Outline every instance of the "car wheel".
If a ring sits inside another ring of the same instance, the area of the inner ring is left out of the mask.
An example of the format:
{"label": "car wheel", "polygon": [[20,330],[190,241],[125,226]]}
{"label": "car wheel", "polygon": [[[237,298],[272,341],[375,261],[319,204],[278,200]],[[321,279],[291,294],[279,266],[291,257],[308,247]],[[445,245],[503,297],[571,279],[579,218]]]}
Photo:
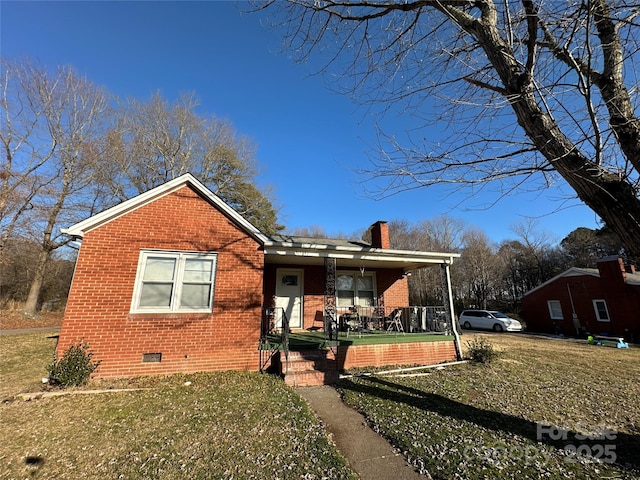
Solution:
{"label": "car wheel", "polygon": [[503,332],[503,328],[502,325],[499,324],[495,324],[493,327],[493,329],[494,331],[500,333],[498,332]]}
{"label": "car wheel", "polygon": [[465,323],[464,321],[463,328],[466,329],[471,329],[471,325],[467,320]]}

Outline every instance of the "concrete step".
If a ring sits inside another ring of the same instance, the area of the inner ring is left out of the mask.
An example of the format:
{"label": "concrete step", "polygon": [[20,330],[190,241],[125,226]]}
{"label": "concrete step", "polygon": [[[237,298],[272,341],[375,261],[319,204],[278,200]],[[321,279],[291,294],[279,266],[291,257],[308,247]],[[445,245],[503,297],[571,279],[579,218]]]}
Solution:
{"label": "concrete step", "polygon": [[281,357],[283,372],[285,375],[285,383],[292,386],[314,386],[332,384],[337,381],[339,374],[337,370],[337,363],[334,353],[330,350],[309,350],[305,351],[289,351],[288,366],[285,373],[284,354]]}
{"label": "concrete step", "polygon": [[311,371],[290,371],[283,377],[286,384],[295,387],[330,385],[336,383],[339,377],[339,373],[336,371],[330,371],[324,372],[315,370]]}
{"label": "concrete step", "polygon": [[[326,371],[337,370],[336,364],[335,360],[322,359],[316,360],[296,360],[290,358],[288,364],[288,370],[291,371],[313,371],[311,370]],[[283,361],[284,364],[284,358]]]}
{"label": "concrete step", "polygon": [[335,355],[333,351],[329,349],[325,350],[314,350],[292,351],[289,352],[289,359],[292,360],[302,359],[307,360],[328,359],[335,360]]}

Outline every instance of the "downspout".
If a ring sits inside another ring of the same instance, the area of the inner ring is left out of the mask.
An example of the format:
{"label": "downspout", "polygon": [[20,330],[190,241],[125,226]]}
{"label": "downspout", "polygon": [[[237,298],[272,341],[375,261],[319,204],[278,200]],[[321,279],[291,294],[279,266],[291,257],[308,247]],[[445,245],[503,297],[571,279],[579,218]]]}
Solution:
{"label": "downspout", "polygon": [[457,360],[459,361],[463,359],[462,351],[460,342],[460,338],[457,330],[455,318],[450,273],[450,265],[453,261],[453,257],[448,260],[450,261],[443,263],[445,271],[447,288],[448,305],[450,314],[450,319],[452,331],[454,335],[454,342],[456,353]]}
{"label": "downspout", "polygon": [[566,284],[570,301],[572,312],[572,322],[574,327],[576,331],[577,336],[580,336],[581,330],[581,325],[576,312],[573,299],[572,294],[569,283]]}

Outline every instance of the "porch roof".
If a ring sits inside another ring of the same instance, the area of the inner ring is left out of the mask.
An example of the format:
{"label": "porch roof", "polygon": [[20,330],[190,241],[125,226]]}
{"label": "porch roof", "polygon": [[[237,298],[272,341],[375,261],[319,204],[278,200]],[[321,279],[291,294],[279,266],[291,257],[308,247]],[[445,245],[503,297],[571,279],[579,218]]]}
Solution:
{"label": "porch roof", "polygon": [[296,265],[322,265],[325,258],[336,258],[338,267],[401,268],[406,272],[420,268],[441,264],[451,264],[455,258],[459,258],[461,254],[376,248],[366,243],[341,239],[322,239],[306,237],[276,235],[272,235],[264,245],[266,263],[274,263]]}

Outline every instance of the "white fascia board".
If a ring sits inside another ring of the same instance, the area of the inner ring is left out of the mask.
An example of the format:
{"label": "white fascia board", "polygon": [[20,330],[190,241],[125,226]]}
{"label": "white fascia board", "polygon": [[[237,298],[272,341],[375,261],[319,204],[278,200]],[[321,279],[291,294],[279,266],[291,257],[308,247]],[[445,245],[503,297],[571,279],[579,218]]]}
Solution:
{"label": "white fascia board", "polygon": [[211,191],[191,174],[187,173],[166,183],[134,197],[106,210],[73,225],[65,229],[61,229],[61,232],[76,238],[81,238],[89,231],[105,224],[125,214],[133,211],[153,201],[171,193],[187,185],[191,187],[199,194],[206,199],[255,239],[263,244],[267,241],[267,237]]}
{"label": "white fascia board", "polygon": [[336,245],[321,244],[322,240],[320,238],[318,243],[305,243],[279,242],[269,241],[265,243],[265,248],[270,250],[274,249],[310,251],[334,251],[370,253],[377,254],[385,254],[397,256],[412,255],[417,255],[423,257],[435,257],[444,259],[459,258],[462,254],[454,253],[430,252],[409,250],[387,249],[371,247]]}
{"label": "white fascia board", "polygon": [[353,247],[318,245],[309,244],[292,246],[292,244],[273,244],[265,246],[265,255],[286,256],[321,258],[329,258],[395,262],[405,262],[428,264],[452,264],[454,258],[459,258],[461,254],[449,253],[408,251],[404,250],[376,249],[368,249],[364,250],[358,247]]}
{"label": "white fascia board", "polygon": [[231,219],[251,236],[263,245],[268,241],[268,237],[236,211],[228,205],[199,181],[189,174],[196,184],[190,182],[192,186],[196,188],[197,191]]}
{"label": "white fascia board", "polygon": [[594,269],[589,270],[576,267],[572,267],[537,286],[525,293],[519,298],[522,298],[562,278],[576,277],[583,276],[589,276],[598,277],[600,276],[598,271]]}

